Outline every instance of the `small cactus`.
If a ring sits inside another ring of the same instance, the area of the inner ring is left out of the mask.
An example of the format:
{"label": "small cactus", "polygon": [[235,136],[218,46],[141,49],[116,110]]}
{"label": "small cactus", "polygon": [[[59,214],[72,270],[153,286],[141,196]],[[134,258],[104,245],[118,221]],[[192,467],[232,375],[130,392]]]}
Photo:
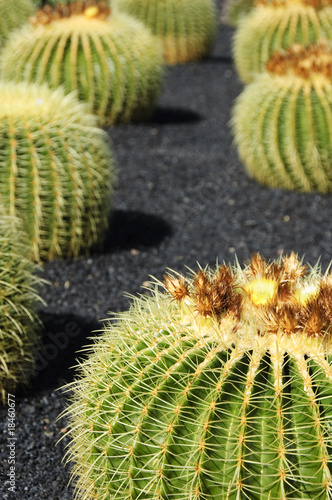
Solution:
{"label": "small cactus", "polygon": [[25,26],[11,36],[2,54],[2,74],[5,79],[18,82],[22,80],[39,83],[47,83],[52,89],[62,85],[66,92],[76,91],[80,100],[87,103],[90,111],[98,116],[100,125],[108,126],[116,122],[135,121],[149,117],[152,113],[161,89],[164,67],[161,45],[140,22],[125,15],[113,15],[105,2],[72,2],[67,5],[60,3],[54,7],[48,5],[38,11],[31,21],[32,25]]}
{"label": "small cactus", "polygon": [[165,278],[166,294],[156,287],[151,296],[134,299],[129,311],[118,316],[117,322],[109,323],[85,360],[80,362],[78,379],[65,387],[71,392],[71,403],[64,413],[69,419],[71,441],[66,459],[74,461],[72,473],[76,481],[76,499],[84,499],[219,500],[262,500],[301,499],[329,500],[332,493],[332,434],[332,275],[322,275],[317,266],[311,271],[292,253],[270,263],[256,254],[245,269],[223,265],[214,270],[207,268],[187,278],[174,272]]}
{"label": "small cactus", "polygon": [[221,19],[223,23],[234,27],[238,25],[240,19],[244,16],[248,14],[252,10],[254,6],[255,0],[226,0],[223,2]]}
{"label": "small cactus", "polygon": [[163,43],[165,60],[170,64],[184,63],[198,60],[209,55],[213,48],[216,33],[217,19],[214,0],[113,0],[112,5],[120,11],[125,12],[135,17],[146,24],[151,30]]}
{"label": "small cactus", "polygon": [[79,102],[71,95],[65,95],[61,89],[52,91],[47,87],[24,83],[17,84],[0,82],[1,101],[0,106],[0,203],[8,215],[15,215],[22,219],[28,234],[31,247],[31,257],[36,260],[47,260],[57,257],[77,256],[81,252],[88,249],[99,240],[107,226],[112,193],[113,173],[112,159],[105,132],[96,127],[95,116],[87,114],[85,105]]}
{"label": "small cactus", "polygon": [[34,13],[35,7],[32,0],[0,0],[0,48],[4,45],[9,36],[11,32],[27,22],[29,17]]}
{"label": "small cactus", "polygon": [[35,308],[41,301],[37,294],[37,289],[42,280],[35,274],[36,265],[31,262],[28,257],[30,249],[27,236],[21,227],[20,221],[14,217],[1,215],[0,222],[0,262],[1,284],[0,313],[0,401],[5,402],[8,393],[13,394],[21,386],[25,386],[30,380],[34,372],[36,357],[41,344],[40,327],[40,322]]}
{"label": "small cactus", "polygon": [[318,191],[324,193],[332,191],[332,49],[327,43],[322,42],[306,47],[296,45],[282,52],[276,52],[266,66],[266,71],[257,77],[255,81],[248,85],[237,99],[233,109],[232,118],[233,131],[240,158],[246,166],[249,174],[260,182],[269,186],[306,191]]}
{"label": "small cactus", "polygon": [[251,82],[256,75],[264,70],[265,63],[270,59],[275,51],[287,48],[296,43],[307,45],[317,42],[322,37],[332,40],[332,0],[278,0],[274,2],[267,0],[261,0],[253,11],[241,21],[235,33],[233,45],[234,62],[240,78],[245,83]]}

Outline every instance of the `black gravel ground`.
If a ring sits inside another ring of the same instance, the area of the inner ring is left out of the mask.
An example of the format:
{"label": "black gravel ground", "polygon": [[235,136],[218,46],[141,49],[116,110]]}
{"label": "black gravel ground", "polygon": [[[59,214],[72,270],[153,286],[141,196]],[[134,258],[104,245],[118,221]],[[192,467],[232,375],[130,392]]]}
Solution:
{"label": "black gravel ground", "polygon": [[[146,124],[118,126],[109,131],[119,171],[119,178],[115,198],[115,208],[107,241],[103,249],[87,258],[51,262],[44,266],[43,277],[51,282],[51,286],[42,288],[41,294],[48,305],[40,310],[45,327],[45,349],[39,360],[39,371],[30,391],[16,396],[15,495],[8,491],[8,406],[0,409],[1,432],[0,437],[0,498],[26,500],[69,500],[73,498],[73,487],[68,485],[70,467],[64,465],[66,420],[55,420],[65,406],[65,397],[56,389],[72,379],[76,351],[81,348],[101,325],[100,321],[108,316],[108,312],[128,309],[129,298],[123,293],[135,294],[144,290],[140,287],[153,275],[161,279],[167,267],[181,271],[214,262],[233,262],[236,254],[241,263],[257,250],[268,258],[293,250],[313,265],[320,257],[323,271],[331,259],[332,230],[331,223],[332,211],[331,196],[298,193],[266,188],[249,179],[238,159],[229,128],[230,110],[234,99],[242,89],[235,72],[231,58],[231,30],[221,24],[215,50],[211,58],[197,64],[183,65],[169,69],[158,109],[153,120]],[[64,435],[64,439],[56,446],[58,439]]]}

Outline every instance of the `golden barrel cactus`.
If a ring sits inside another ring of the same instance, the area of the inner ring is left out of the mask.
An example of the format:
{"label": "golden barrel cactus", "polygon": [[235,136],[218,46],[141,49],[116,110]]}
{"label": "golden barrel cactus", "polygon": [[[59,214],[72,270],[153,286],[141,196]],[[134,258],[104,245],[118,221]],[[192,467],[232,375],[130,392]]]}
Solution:
{"label": "golden barrel cactus", "polygon": [[296,45],[284,51],[275,53],[266,66],[266,70],[247,86],[236,100],[232,114],[232,126],[239,155],[249,174],[260,182],[269,186],[306,191],[318,191],[324,193],[332,191],[332,48],[326,41],[306,47]]}
{"label": "golden barrel cactus", "polygon": [[121,12],[124,12],[142,21],[162,43],[164,50],[164,55],[167,63],[172,64],[184,63],[198,60],[210,54],[213,48],[216,34],[217,20],[215,5],[213,0],[112,0],[112,5]]}
{"label": "golden barrel cactus", "polygon": [[267,262],[257,254],[244,269],[223,265],[214,269],[206,268],[186,277],[173,273],[165,279],[166,293],[156,287],[151,296],[134,299],[129,311],[120,315],[106,327],[85,360],[80,363],[78,378],[66,388],[71,391],[72,401],[65,413],[69,419],[71,441],[67,457],[74,462],[72,472],[77,485],[75,498],[83,500],[121,499],[182,500],[278,500],[285,499],[310,500],[329,500],[332,492],[332,275],[322,275],[317,267],[309,272],[293,253],[273,262]]}
{"label": "golden barrel cactus", "polygon": [[59,3],[55,8],[48,5],[38,11],[32,20],[32,25],[28,25],[13,34],[3,51],[1,70],[3,77],[8,80],[47,83],[52,89],[62,85],[66,92],[76,91],[79,99],[87,103],[90,111],[98,116],[99,124],[106,126],[118,122],[124,122],[145,119],[151,115],[160,93],[164,70],[162,48],[157,39],[138,21],[123,14],[114,15],[105,2],[82,1],[65,4]]}
{"label": "golden barrel cactus", "polygon": [[265,64],[272,56],[275,51],[284,49],[296,43],[306,45],[314,43],[323,37],[332,40],[332,0],[277,0],[273,2],[269,0],[259,0],[255,9],[240,22],[234,36],[233,45],[234,62],[241,80],[246,83],[251,82],[256,75],[264,70]]}

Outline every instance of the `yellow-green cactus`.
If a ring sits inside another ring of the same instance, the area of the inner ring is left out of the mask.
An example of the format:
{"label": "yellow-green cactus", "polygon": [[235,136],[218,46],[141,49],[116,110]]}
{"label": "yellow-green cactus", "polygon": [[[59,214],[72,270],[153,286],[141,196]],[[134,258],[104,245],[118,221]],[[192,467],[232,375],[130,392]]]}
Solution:
{"label": "yellow-green cactus", "polygon": [[5,79],[18,82],[22,80],[39,83],[46,82],[52,89],[62,85],[66,92],[77,91],[79,99],[87,103],[91,112],[95,113],[99,119],[99,124],[106,126],[120,121],[124,122],[146,118],[152,113],[161,89],[164,68],[162,48],[157,39],[138,21],[124,14],[113,15],[105,2],[88,2],[72,2],[67,5],[60,4],[55,7],[46,6],[37,12],[32,20],[33,25],[28,25],[13,34],[2,53],[2,64],[1,71]]}
{"label": "yellow-green cactus", "polygon": [[149,499],[154,500],[233,500],[330,499],[332,492],[332,433],[332,275],[322,276],[317,267],[309,273],[293,253],[269,264],[257,254],[244,270],[223,265],[215,270],[205,269],[188,278],[174,274],[166,278],[167,295],[156,288],[151,296],[134,299],[129,312],[120,314],[117,321],[109,324],[79,368],[79,377],[66,388],[72,392],[72,401],[65,413],[69,419],[71,441],[67,457],[74,462],[72,473],[76,483],[76,498],[85,500],[113,498],[117,500]]}
{"label": "yellow-green cactus", "polygon": [[0,0],[0,48],[4,45],[10,34],[14,30],[27,22],[29,17],[34,13],[35,7],[31,0]]}
{"label": "yellow-green cactus", "polygon": [[306,47],[296,45],[282,52],[276,52],[267,65],[267,70],[246,87],[237,99],[233,110],[232,123],[234,135],[240,158],[245,165],[250,175],[267,186],[306,191],[316,190],[324,193],[332,191],[332,48],[324,42]]}
{"label": "yellow-green cactus", "polygon": [[306,45],[316,42],[322,37],[332,40],[332,0],[277,0],[272,3],[267,0],[262,0],[251,13],[241,21],[234,37],[233,49],[235,66],[242,81],[246,83],[251,82],[256,75],[264,70],[264,66],[276,50],[284,49],[296,43]]}
{"label": "yellow-green cactus", "polygon": [[28,233],[31,249],[31,257],[36,260],[75,256],[86,251],[99,241],[107,227],[112,198],[114,171],[112,157],[107,141],[106,133],[96,127],[96,118],[86,112],[86,106],[75,99],[73,95],[65,95],[61,89],[51,90],[47,87],[24,83],[16,84],[1,81],[0,86],[0,203],[8,215],[16,215],[21,218]]}
{"label": "yellow-green cactus", "polygon": [[6,401],[7,392],[13,394],[20,386],[24,386],[30,381],[35,369],[35,362],[41,343],[40,323],[36,310],[37,304],[42,302],[37,293],[38,286],[43,280],[35,275],[36,267],[29,259],[30,246],[27,236],[19,220],[15,217],[5,216],[1,212],[0,225],[0,264],[1,284],[0,307],[0,400]]}
{"label": "yellow-green cactus", "polygon": [[221,20],[226,24],[233,26],[237,26],[240,19],[249,13],[253,8],[256,0],[224,0],[222,8],[222,13]]}
{"label": "yellow-green cactus", "polygon": [[216,33],[217,19],[214,0],[112,0],[112,6],[120,11],[125,12],[135,17],[146,24],[151,30],[162,42],[164,49],[164,54],[166,61],[170,64],[184,63],[197,60],[210,54],[213,47]]}

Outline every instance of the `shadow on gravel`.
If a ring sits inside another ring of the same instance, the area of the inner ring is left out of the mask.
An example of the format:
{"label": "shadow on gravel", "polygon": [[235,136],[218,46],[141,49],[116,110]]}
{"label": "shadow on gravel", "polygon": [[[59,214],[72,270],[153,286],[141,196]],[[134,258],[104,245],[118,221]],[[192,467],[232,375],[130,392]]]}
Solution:
{"label": "shadow on gravel", "polygon": [[104,244],[99,252],[111,252],[119,250],[140,249],[147,247],[156,246],[162,242],[164,238],[172,234],[171,226],[161,218],[156,216],[135,211],[129,211],[115,210],[111,218],[109,228]]}
{"label": "shadow on gravel", "polygon": [[91,337],[99,335],[94,331],[102,329],[102,323],[98,322],[94,319],[90,320],[86,318],[79,317],[73,314],[59,315],[52,313],[45,313],[41,312],[40,316],[44,326],[43,347],[36,360],[37,370],[36,375],[28,392],[33,393],[46,389],[58,387],[72,380],[75,372],[75,370],[71,368],[77,364],[77,358],[81,358],[85,354],[77,352],[87,345],[92,343]]}
{"label": "shadow on gravel", "polygon": [[204,117],[198,113],[194,111],[188,109],[180,108],[176,108],[162,107],[160,106],[156,108],[153,116],[145,124],[152,125],[150,124],[159,125],[167,125],[189,123],[195,123],[200,121],[204,119]]}

